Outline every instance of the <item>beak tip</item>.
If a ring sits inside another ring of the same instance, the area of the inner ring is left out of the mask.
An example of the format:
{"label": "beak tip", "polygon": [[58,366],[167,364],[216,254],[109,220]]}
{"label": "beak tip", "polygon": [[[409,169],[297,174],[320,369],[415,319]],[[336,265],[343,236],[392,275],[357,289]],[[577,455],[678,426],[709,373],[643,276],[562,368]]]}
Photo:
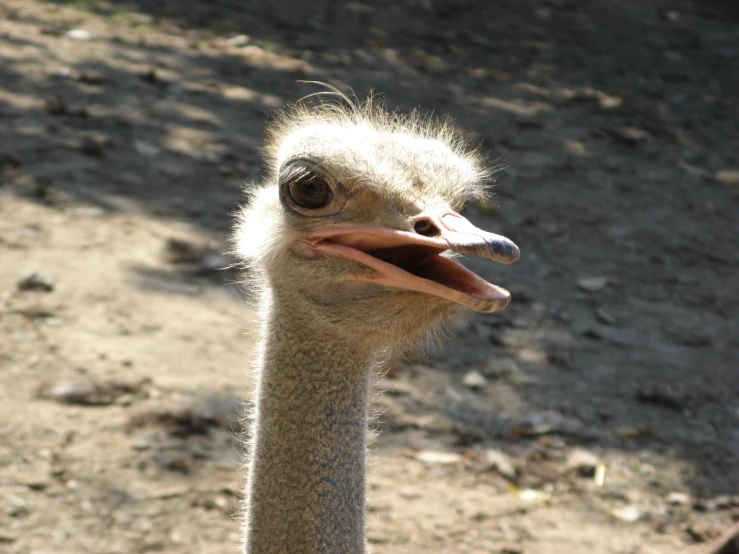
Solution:
{"label": "beak tip", "polygon": [[519,260],[520,258],[520,249],[515,245],[514,244],[512,251],[512,253],[511,258],[509,263],[513,263]]}
{"label": "beak tip", "polygon": [[512,297],[509,291],[500,287],[494,287],[497,289],[495,295],[489,300],[484,309],[480,310],[488,313],[492,313],[500,311],[506,308],[510,304]]}

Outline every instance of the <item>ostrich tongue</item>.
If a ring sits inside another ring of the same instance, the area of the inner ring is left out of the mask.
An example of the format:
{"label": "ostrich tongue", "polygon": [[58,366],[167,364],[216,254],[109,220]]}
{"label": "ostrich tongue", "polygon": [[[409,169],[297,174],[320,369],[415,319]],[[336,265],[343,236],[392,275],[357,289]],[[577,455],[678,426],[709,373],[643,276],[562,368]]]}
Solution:
{"label": "ostrich tongue", "polygon": [[451,212],[424,216],[425,229],[428,235],[393,229],[377,225],[342,225],[313,232],[307,240],[318,253],[339,256],[359,262],[376,271],[356,276],[357,280],[434,295],[482,312],[501,311],[510,302],[510,294],[507,290],[489,283],[454,260],[441,254],[448,251],[474,255],[507,264],[515,262],[519,257],[519,248],[505,237],[483,231],[458,214]]}

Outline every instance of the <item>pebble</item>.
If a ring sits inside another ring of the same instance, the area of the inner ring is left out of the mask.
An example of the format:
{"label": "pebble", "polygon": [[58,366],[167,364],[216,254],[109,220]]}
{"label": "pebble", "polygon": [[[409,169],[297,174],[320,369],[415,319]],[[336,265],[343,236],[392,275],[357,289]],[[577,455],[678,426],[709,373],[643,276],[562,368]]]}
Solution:
{"label": "pebble", "polygon": [[134,140],[133,145],[135,150],[139,153],[145,156],[154,156],[158,154],[161,150],[159,147],[151,143],[141,140]]}
{"label": "pebble", "polygon": [[604,129],[605,133],[625,144],[633,146],[638,144],[650,137],[644,130],[634,127],[622,127],[624,128],[608,129]]}
{"label": "pebble", "polygon": [[671,492],[665,499],[668,504],[673,505],[686,505],[690,503],[690,497],[688,494],[679,492]]}
{"label": "pebble", "polygon": [[601,276],[594,277],[587,277],[578,279],[576,283],[578,288],[583,291],[588,292],[596,292],[604,288],[609,282],[607,277]]}
{"label": "pebble", "polygon": [[249,36],[244,34],[243,34],[232,37],[225,42],[230,46],[242,47],[247,45],[251,40]]}
{"label": "pebble", "polygon": [[686,407],[682,394],[671,385],[673,384],[650,381],[641,385],[640,389],[636,392],[636,399],[640,402],[652,405],[682,413]]}
{"label": "pebble", "polygon": [[81,140],[78,148],[81,153],[92,157],[103,158],[105,155],[104,146],[106,145],[106,141],[97,139],[92,137],[83,137]]}
{"label": "pebble", "polygon": [[648,517],[649,513],[646,511],[634,505],[630,505],[608,511],[608,513],[619,520],[631,523],[642,520]]}
{"label": "pebble", "polygon": [[510,358],[495,358],[487,361],[481,369],[481,372],[484,377],[493,378],[499,378],[518,373],[520,371],[518,365],[514,359]]}
{"label": "pebble", "polygon": [[92,38],[92,34],[86,30],[80,29],[71,29],[66,34],[67,37],[77,40],[89,40]]}
{"label": "pebble", "polygon": [[672,10],[668,10],[664,12],[664,19],[669,22],[671,23],[675,23],[679,21],[680,19],[680,14],[678,11]]}
{"label": "pebble", "polygon": [[97,218],[102,217],[106,215],[106,211],[104,209],[94,206],[85,206],[81,207],[76,207],[66,211],[76,217]]}
{"label": "pebble", "polygon": [[87,84],[95,85],[104,83],[107,79],[103,73],[93,70],[81,70],[75,77],[77,81]]}
{"label": "pebble", "polygon": [[371,6],[363,3],[357,2],[346,2],[343,7],[346,11],[354,13],[360,13],[364,14],[371,13],[375,10]]}
{"label": "pebble", "polygon": [[48,114],[53,115],[59,115],[63,114],[67,112],[67,107],[65,103],[58,95],[52,95],[47,97],[45,101],[45,110]]}
{"label": "pebble", "polygon": [[190,487],[187,485],[165,485],[167,484],[159,486],[151,486],[151,484],[146,492],[146,498],[153,499],[167,499],[179,497],[187,495],[190,491]]}
{"label": "pebble", "polygon": [[734,506],[739,506],[739,497],[734,497],[727,495],[723,495],[708,499],[703,499],[696,501],[694,508],[699,511],[705,512],[709,512],[728,509]]}
{"label": "pebble", "polygon": [[18,290],[23,291],[35,291],[52,292],[54,288],[54,279],[46,275],[33,271],[28,273],[18,281],[17,286]]}
{"label": "pebble", "polygon": [[423,496],[420,492],[413,488],[409,487],[403,487],[398,491],[398,495],[402,498],[409,500],[413,500],[421,498]]}
{"label": "pebble", "polygon": [[511,479],[515,478],[516,474],[516,470],[512,459],[505,453],[496,449],[486,449],[483,454],[483,460],[486,466],[486,469],[491,469],[496,471],[504,477]]}
{"label": "pebble", "polygon": [[456,464],[462,461],[462,457],[459,453],[450,452],[432,451],[429,450],[417,452],[413,457],[417,460],[430,465],[451,465]]}
{"label": "pebble", "polygon": [[488,384],[487,380],[483,374],[476,370],[472,370],[467,372],[462,379],[462,385],[472,390],[476,391],[480,391],[486,388],[487,384]]}
{"label": "pebble", "polygon": [[591,477],[594,475],[599,462],[597,456],[587,450],[581,449],[576,449],[571,452],[567,458],[566,467],[569,470],[576,470],[581,477]]}
{"label": "pebble", "polygon": [[516,496],[525,501],[530,502],[545,502],[551,499],[551,495],[545,492],[533,489],[521,489],[516,491]]}

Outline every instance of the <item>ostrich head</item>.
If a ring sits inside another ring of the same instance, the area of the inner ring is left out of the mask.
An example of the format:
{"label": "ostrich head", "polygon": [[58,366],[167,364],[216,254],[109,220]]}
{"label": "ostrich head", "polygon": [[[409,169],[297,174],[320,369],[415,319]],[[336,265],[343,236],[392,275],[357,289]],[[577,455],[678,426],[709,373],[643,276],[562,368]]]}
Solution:
{"label": "ostrich head", "polygon": [[368,346],[391,345],[413,340],[465,308],[483,313],[504,309],[511,297],[506,290],[485,281],[454,259],[458,253],[479,256],[507,264],[518,260],[519,250],[509,239],[480,230],[459,214],[469,201],[484,196],[487,172],[478,153],[467,146],[447,121],[388,113],[372,99],[363,104],[299,106],[288,109],[268,128],[267,157],[270,172],[264,182],[251,188],[249,205],[241,211],[235,241],[239,252],[255,281],[261,283],[266,305],[290,307],[283,317],[299,317],[312,326],[323,327],[333,340],[343,339]]}

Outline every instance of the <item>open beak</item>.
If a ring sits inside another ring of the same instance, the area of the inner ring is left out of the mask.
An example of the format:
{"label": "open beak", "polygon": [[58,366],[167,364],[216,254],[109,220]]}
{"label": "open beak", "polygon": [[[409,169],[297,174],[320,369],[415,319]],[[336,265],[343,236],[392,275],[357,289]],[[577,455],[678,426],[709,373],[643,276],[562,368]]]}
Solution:
{"label": "open beak", "polygon": [[494,312],[504,309],[510,301],[510,294],[507,290],[489,283],[454,260],[441,254],[448,251],[474,255],[507,264],[515,262],[519,257],[519,249],[513,242],[502,236],[483,231],[455,212],[448,211],[441,214],[425,215],[417,219],[416,232],[401,231],[380,226],[347,224],[314,231],[306,239],[311,248],[322,254],[339,256],[359,262],[375,270],[373,273],[358,275],[357,280],[376,283],[392,287],[420,292],[444,298],[480,312]]}

